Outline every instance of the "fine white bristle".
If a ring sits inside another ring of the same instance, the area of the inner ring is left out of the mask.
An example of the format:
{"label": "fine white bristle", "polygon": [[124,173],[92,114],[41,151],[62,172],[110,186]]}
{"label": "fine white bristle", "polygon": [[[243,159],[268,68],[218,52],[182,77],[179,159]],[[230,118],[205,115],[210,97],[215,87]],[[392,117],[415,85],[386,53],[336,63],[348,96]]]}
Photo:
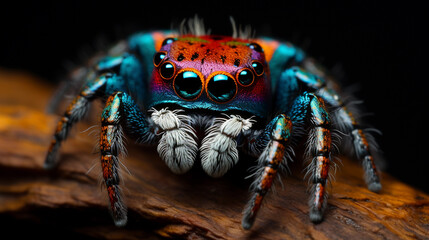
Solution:
{"label": "fine white bristle", "polygon": [[196,15],[194,17],[189,19],[185,19],[181,22],[179,30],[181,36],[182,35],[187,35],[189,34],[197,36],[201,36],[210,34],[210,29],[206,31],[203,20],[201,19]]}
{"label": "fine white bristle", "polygon": [[187,116],[178,114],[181,111],[173,111],[166,109],[156,110],[154,109],[151,117],[154,123],[158,125],[163,131],[162,136],[159,142],[157,149],[160,156],[171,170],[175,173],[179,174],[184,173],[191,169],[194,163],[198,149],[196,141],[195,142],[196,137],[195,132],[191,126],[186,122],[189,120]]}
{"label": "fine white bristle", "polygon": [[252,125],[252,119],[244,119],[239,116],[232,115],[227,118],[217,118],[214,125],[206,130],[206,137],[202,140],[202,145],[200,149],[201,153],[201,161],[202,167],[207,174],[213,177],[221,177],[238,162],[238,154],[236,138],[242,131],[250,129]]}
{"label": "fine white bristle", "polygon": [[237,28],[237,25],[233,17],[230,16],[230,20],[232,27],[233,32],[232,35],[233,38],[247,39],[251,39],[254,38],[255,33],[253,29],[252,29],[250,25],[246,25],[244,28],[244,30],[240,24]]}

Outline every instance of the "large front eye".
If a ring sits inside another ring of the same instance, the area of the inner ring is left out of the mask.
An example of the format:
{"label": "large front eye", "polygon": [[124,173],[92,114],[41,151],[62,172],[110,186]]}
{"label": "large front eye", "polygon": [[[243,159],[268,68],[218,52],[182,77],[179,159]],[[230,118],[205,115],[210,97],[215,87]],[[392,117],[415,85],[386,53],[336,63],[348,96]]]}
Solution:
{"label": "large front eye", "polygon": [[244,86],[248,86],[252,84],[254,79],[254,75],[252,71],[250,69],[244,68],[246,69],[243,69],[237,73],[237,77],[236,77],[239,83]]}
{"label": "large front eye", "polygon": [[187,100],[189,100],[197,98],[200,94],[202,90],[202,83],[201,76],[195,72],[193,71],[182,71],[184,72],[179,72],[175,78],[174,83],[174,87],[176,94],[177,94],[181,97]]}
{"label": "large front eye", "polygon": [[163,63],[160,68],[159,71],[160,74],[163,79],[167,80],[171,79],[174,75],[175,71],[175,67],[174,64],[168,61],[167,61]]}
{"label": "large front eye", "polygon": [[208,83],[207,86],[207,91],[209,95],[209,97],[213,99],[215,101],[223,103],[228,101],[230,100],[235,96],[237,89],[236,83],[232,77],[225,74],[217,74],[210,78]]}

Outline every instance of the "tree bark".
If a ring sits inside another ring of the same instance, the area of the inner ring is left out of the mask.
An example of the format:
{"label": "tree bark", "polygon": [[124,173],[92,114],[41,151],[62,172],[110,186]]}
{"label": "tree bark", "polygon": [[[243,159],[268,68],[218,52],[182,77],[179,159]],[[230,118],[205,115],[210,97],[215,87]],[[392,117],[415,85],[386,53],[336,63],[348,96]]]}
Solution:
{"label": "tree bark", "polygon": [[0,230],[4,232],[13,231],[18,237],[24,234],[39,235],[53,238],[61,233],[61,238],[88,237],[111,239],[157,239],[161,238],[206,239],[429,239],[429,196],[424,193],[405,184],[386,174],[382,174],[383,189],[379,194],[368,191],[362,178],[363,172],[358,163],[341,156],[342,163],[336,173],[336,180],[328,190],[330,194],[324,221],[319,224],[311,223],[308,216],[307,180],[303,180],[303,163],[297,160],[292,165],[292,174],[282,178],[283,187],[278,183],[275,193],[268,195],[252,229],[246,231],[241,228],[241,212],[249,197],[248,190],[251,180],[244,177],[248,174],[243,168],[251,164],[252,159],[242,155],[240,164],[224,177],[219,179],[210,178],[197,166],[190,172],[183,175],[174,175],[159,158],[155,148],[138,146],[128,139],[128,156],[122,159],[122,186],[129,217],[127,226],[120,228],[115,227],[108,213],[107,195],[101,183],[101,173],[97,148],[99,120],[97,107],[93,108],[96,116],[85,122],[77,125],[72,135],[63,145],[60,152],[60,162],[56,169],[49,171],[43,169],[44,158],[59,116],[45,114],[44,109],[53,91],[53,87],[29,75],[0,71]]}

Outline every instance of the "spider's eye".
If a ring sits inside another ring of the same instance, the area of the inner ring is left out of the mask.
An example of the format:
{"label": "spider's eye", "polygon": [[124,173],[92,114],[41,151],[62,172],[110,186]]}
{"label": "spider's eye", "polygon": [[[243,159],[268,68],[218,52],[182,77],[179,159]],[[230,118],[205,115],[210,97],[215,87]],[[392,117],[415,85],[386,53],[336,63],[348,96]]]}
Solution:
{"label": "spider's eye", "polygon": [[166,56],[166,53],[164,52],[157,52],[154,57],[153,62],[156,68],[157,67],[158,67],[162,61]]}
{"label": "spider's eye", "polygon": [[176,77],[174,81],[174,88],[177,94],[181,97],[188,100],[197,98],[198,97],[202,90],[202,82],[200,76],[196,73],[192,71],[184,71],[179,73]]}
{"label": "spider's eye", "polygon": [[175,67],[172,62],[167,61],[162,64],[159,70],[160,74],[163,79],[168,80],[172,78],[175,72]]}
{"label": "spider's eye", "polygon": [[264,72],[264,68],[262,64],[260,62],[256,61],[255,61],[253,62],[252,63],[252,67],[254,70],[257,76],[261,76]]}
{"label": "spider's eye", "polygon": [[162,46],[164,46],[172,43],[177,40],[174,38],[167,38],[162,42]]}
{"label": "spider's eye", "polygon": [[252,71],[248,69],[244,69],[237,73],[237,77],[236,77],[240,84],[244,86],[248,86],[252,83],[254,79],[254,75]]}
{"label": "spider's eye", "polygon": [[207,90],[210,97],[214,100],[218,102],[226,102],[232,99],[237,91],[237,87],[235,81],[231,77],[224,74],[217,74],[210,78],[210,79],[207,85]]}
{"label": "spider's eye", "polygon": [[262,47],[258,44],[256,43],[251,43],[247,46],[250,46],[248,47],[258,52],[262,53],[263,51]]}

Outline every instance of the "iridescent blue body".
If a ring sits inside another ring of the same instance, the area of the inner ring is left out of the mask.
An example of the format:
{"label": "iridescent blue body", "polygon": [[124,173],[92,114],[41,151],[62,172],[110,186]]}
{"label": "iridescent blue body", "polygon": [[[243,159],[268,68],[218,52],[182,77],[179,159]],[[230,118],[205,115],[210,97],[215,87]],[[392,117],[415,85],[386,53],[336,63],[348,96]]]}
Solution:
{"label": "iridescent blue body", "polygon": [[[134,34],[126,41],[120,43],[123,50],[99,59],[93,69],[88,69],[84,88],[71,104],[58,125],[45,162],[47,168],[53,167],[56,162],[55,156],[70,127],[84,116],[90,102],[97,98],[105,99],[106,106],[101,117],[100,151],[103,176],[111,204],[112,215],[117,226],[122,226],[127,222],[126,211],[119,188],[119,156],[122,150],[122,132],[144,144],[157,144],[160,156],[174,173],[184,173],[192,167],[198,152],[201,156],[202,168],[211,176],[220,177],[238,162],[238,149],[258,158],[256,171],[254,175],[255,181],[251,188],[251,198],[244,212],[242,224],[246,230],[251,227],[264,197],[272,185],[278,170],[290,160],[289,152],[297,139],[308,137],[307,151],[309,158],[307,169],[311,179],[310,218],[313,222],[321,222],[327,199],[325,188],[329,175],[333,131],[342,131],[349,137],[357,156],[363,161],[368,187],[374,191],[379,191],[381,187],[371,152],[376,149],[367,140],[368,134],[363,131],[352,113],[342,101],[337,85],[322,68],[295,46],[269,38],[247,39],[238,37],[214,36],[197,33],[180,35],[172,32],[159,31]],[[196,141],[201,134],[204,138]]]}

